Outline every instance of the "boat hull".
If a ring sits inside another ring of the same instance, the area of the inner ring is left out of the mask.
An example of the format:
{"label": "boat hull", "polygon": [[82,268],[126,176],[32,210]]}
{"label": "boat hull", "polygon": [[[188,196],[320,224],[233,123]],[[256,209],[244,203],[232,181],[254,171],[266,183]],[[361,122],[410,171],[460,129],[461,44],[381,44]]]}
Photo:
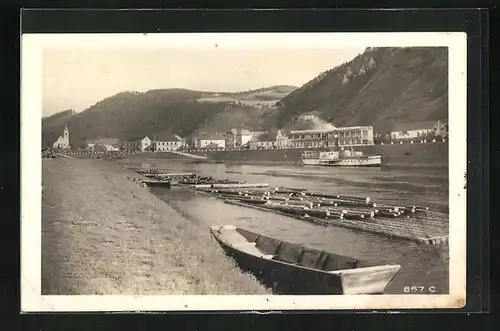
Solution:
{"label": "boat hull", "polygon": [[400,265],[365,267],[360,267],[352,269],[345,269],[327,272],[311,268],[304,267],[274,259],[272,256],[263,254],[259,255],[234,246],[223,241],[220,234],[226,226],[213,226],[211,230],[211,234],[229,257],[233,258],[239,268],[254,275],[263,285],[271,289],[274,294],[299,295],[332,295],[355,294],[381,294],[399,271]]}
{"label": "boat hull", "polygon": [[350,158],[334,160],[309,159],[302,159],[302,163],[305,165],[323,166],[327,166],[334,167],[334,166],[341,167],[380,167],[382,162],[380,156],[371,156],[373,157],[359,158]]}
{"label": "boat hull", "polygon": [[337,275],[329,275],[315,272],[314,270],[302,270],[283,263],[276,263],[276,261],[259,258],[259,257],[239,251],[219,240],[215,237],[217,241],[223,249],[227,256],[231,257],[242,271],[251,273],[266,287],[272,289],[273,294],[284,295],[322,295],[326,294],[335,295],[343,295],[342,281],[341,277]]}
{"label": "boat hull", "polygon": [[149,187],[156,187],[171,188],[172,184],[170,181],[166,181],[148,180],[143,180],[142,183]]}

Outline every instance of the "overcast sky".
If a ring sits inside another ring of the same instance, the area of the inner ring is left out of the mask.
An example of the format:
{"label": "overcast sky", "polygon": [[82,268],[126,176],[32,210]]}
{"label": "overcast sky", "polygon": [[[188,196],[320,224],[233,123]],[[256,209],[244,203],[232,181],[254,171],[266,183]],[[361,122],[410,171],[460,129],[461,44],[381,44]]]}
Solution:
{"label": "overcast sky", "polygon": [[211,49],[147,50],[119,49],[106,50],[44,49],[43,56],[42,82],[43,86],[43,117],[67,109],[73,109],[78,112],[83,110],[103,99],[119,92],[133,90],[143,92],[151,89],[168,88],[183,88],[197,90],[219,92],[235,92],[277,85],[289,85],[300,86],[324,71],[350,60],[363,51],[364,47],[344,49],[250,49],[241,50],[229,49],[225,50],[216,48]]}

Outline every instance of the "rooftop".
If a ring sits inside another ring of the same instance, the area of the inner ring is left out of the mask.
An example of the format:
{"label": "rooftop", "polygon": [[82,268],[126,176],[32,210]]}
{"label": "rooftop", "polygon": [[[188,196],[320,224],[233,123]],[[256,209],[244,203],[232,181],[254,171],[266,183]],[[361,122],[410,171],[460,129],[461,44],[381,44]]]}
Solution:
{"label": "rooftop", "polygon": [[87,143],[94,144],[109,145],[120,144],[120,139],[118,138],[96,138],[98,139],[88,140]]}
{"label": "rooftop", "polygon": [[153,136],[154,140],[159,141],[173,141],[177,142],[178,141],[182,141],[182,139],[178,136],[174,134],[166,132],[162,133],[161,133],[154,135]]}
{"label": "rooftop", "polygon": [[207,140],[224,140],[226,137],[226,133],[207,133],[203,132],[205,133],[199,133],[193,136],[194,139]]}
{"label": "rooftop", "polygon": [[351,126],[347,127],[340,127],[325,129],[318,129],[298,130],[294,130],[290,131],[291,134],[296,133],[325,133],[339,131],[344,131],[362,129],[373,129],[373,127],[371,126]]}
{"label": "rooftop", "polygon": [[141,140],[145,138],[147,136],[145,135],[141,136],[136,136],[128,137],[122,140],[125,141],[132,142],[136,142]]}
{"label": "rooftop", "polygon": [[217,144],[215,143],[211,143],[205,146],[204,147],[204,148],[211,149],[215,149],[221,147]]}
{"label": "rooftop", "polygon": [[427,121],[408,123],[399,123],[395,125],[394,126],[392,130],[394,132],[403,131],[407,131],[425,129],[431,129],[438,123],[437,119],[436,121]]}
{"label": "rooftop", "polygon": [[257,137],[256,136],[256,141],[276,141],[277,135],[277,133],[275,132],[267,132],[262,134]]}

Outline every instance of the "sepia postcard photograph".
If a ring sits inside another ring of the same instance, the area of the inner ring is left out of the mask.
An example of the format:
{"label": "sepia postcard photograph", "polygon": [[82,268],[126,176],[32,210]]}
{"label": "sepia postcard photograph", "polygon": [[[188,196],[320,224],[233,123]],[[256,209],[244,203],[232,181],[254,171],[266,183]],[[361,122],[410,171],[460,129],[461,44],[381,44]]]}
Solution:
{"label": "sepia postcard photograph", "polygon": [[464,33],[211,33],[119,34],[23,34],[21,54],[22,210],[21,311],[110,311],[325,310],[462,308],[466,302],[466,259],[467,85],[467,37]]}

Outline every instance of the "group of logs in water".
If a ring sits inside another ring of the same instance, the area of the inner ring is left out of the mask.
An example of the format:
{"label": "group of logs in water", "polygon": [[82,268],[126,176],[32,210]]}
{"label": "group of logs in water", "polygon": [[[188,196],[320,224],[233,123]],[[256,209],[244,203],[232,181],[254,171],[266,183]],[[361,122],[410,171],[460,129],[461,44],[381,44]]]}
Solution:
{"label": "group of logs in water", "polygon": [[210,177],[202,177],[192,173],[170,173],[156,169],[137,171],[154,182],[168,182],[172,185],[186,185],[198,192],[211,195],[223,199],[225,203],[272,212],[327,226],[337,226],[416,241],[422,243],[435,246],[446,245],[448,241],[448,215],[430,210],[427,206],[409,205],[396,205],[376,203],[368,197],[351,196],[313,192],[303,189],[286,188],[280,187],[270,189],[267,184],[249,184],[242,182],[217,179]]}
{"label": "group of logs in water", "polygon": [[140,173],[145,176],[152,180],[159,181],[166,181],[170,182],[172,186],[179,185],[197,185],[226,184],[238,184],[243,183],[238,181],[232,181],[225,179],[215,179],[212,177],[205,177],[199,176],[194,173],[164,173],[157,171],[148,170],[139,172]]}
{"label": "group of logs in water", "polygon": [[438,245],[447,244],[448,232],[448,222],[446,214],[430,211],[428,207],[413,205],[394,205],[375,203],[368,197],[360,197],[311,192],[306,190],[285,188],[240,190],[242,189],[235,189],[203,188],[196,191],[212,195],[225,200],[226,203],[268,211],[305,220],[322,225],[338,226],[412,240],[432,245]]}

